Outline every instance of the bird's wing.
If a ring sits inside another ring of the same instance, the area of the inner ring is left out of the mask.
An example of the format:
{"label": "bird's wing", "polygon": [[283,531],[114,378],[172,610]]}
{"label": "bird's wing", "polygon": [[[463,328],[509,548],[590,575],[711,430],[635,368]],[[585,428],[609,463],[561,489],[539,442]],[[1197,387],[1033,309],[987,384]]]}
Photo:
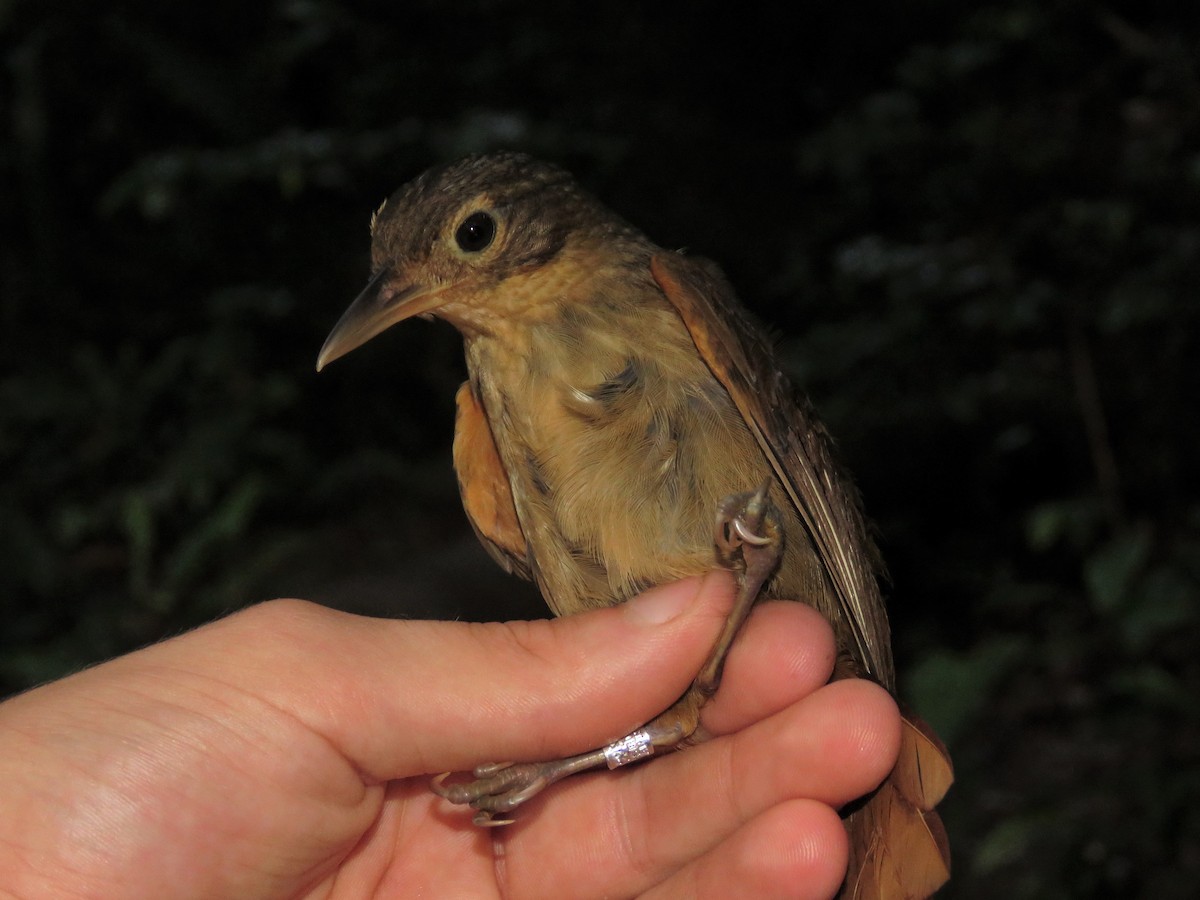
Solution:
{"label": "bird's wing", "polygon": [[453,447],[453,461],[465,510],[478,537],[491,556],[507,571],[527,579],[531,577],[526,540],[519,523],[508,476],[500,459],[488,420],[469,382],[463,382],[456,395],[456,423]]}
{"label": "bird's wing", "polygon": [[729,393],[804,524],[851,632],[854,644],[847,649],[866,673],[890,689],[894,687],[889,631],[874,572],[873,550],[857,502],[833,464],[828,435],[773,363],[774,355],[758,327],[751,323],[726,280],[711,262],[662,252],[651,259],[652,275],[681,317],[705,363]]}
{"label": "bird's wing", "polygon": [[[833,465],[829,437],[774,365],[771,349],[736,300],[731,288],[715,266],[705,261],[664,253],[652,257],[651,274],[681,317],[705,363],[729,393],[807,529],[850,629],[854,645],[846,649],[865,673],[894,690],[894,677],[887,620],[874,575],[873,552],[858,505]],[[925,723],[905,711],[898,762],[885,782],[845,819],[851,838],[851,861],[841,897],[857,900],[928,897],[950,877],[949,843],[935,807],[954,779],[949,753]]]}

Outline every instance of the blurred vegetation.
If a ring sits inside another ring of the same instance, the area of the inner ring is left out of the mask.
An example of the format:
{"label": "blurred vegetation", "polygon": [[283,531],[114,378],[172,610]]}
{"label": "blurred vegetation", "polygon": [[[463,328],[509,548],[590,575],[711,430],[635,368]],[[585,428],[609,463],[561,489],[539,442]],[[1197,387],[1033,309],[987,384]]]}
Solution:
{"label": "blurred vegetation", "polygon": [[1200,22],[1183,4],[1015,0],[968,5],[939,0],[804,4],[799,28],[782,28],[768,8],[461,0],[456,4],[307,0],[207,5],[1,1],[4,207],[0,254],[0,689],[13,691],[270,596],[290,593],[381,615],[529,615],[528,598],[475,550],[460,511],[449,461],[453,392],[462,375],[459,344],[451,329],[413,322],[316,378],[315,350],[366,275],[367,217],[382,197],[426,166],[470,151],[508,145],[557,160],[664,246],[685,246],[721,261],[749,305],[777,327],[785,363],[823,411],[862,487],[886,551],[905,696],[947,736],[960,776],[945,809],[957,865],[949,897],[1189,897],[1200,874],[1200,510],[1197,489],[1200,318]]}

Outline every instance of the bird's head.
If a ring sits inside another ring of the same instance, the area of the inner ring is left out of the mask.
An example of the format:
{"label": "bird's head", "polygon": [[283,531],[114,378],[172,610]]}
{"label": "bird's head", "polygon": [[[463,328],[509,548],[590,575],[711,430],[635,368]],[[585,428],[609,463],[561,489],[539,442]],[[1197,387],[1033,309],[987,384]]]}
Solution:
{"label": "bird's head", "polygon": [[529,297],[516,290],[498,290],[502,282],[512,286],[556,259],[573,240],[585,235],[594,237],[633,236],[635,231],[580,189],[566,171],[518,153],[504,152],[469,157],[451,165],[429,170],[390,196],[372,218],[372,275],[366,287],[341,317],[318,354],[317,371],[396,323],[415,316],[437,315],[466,331],[487,331],[489,324],[511,316]]}

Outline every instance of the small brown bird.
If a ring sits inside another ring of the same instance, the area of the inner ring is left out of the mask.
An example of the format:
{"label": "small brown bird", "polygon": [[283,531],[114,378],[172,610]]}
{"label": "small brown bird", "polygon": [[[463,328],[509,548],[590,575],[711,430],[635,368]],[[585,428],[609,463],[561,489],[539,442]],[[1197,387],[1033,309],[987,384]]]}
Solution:
{"label": "small brown bird", "polygon": [[[840,652],[834,678],[864,676],[895,690],[888,621],[875,576],[875,554],[854,492],[834,466],[826,433],[779,372],[769,346],[714,265],[662,249],[580,189],[566,172],[520,154],[497,152],[429,171],[395,193],[372,218],[372,278],[332,331],[318,357],[318,370],[400,320],[433,315],[452,323],[464,337],[469,379],[458,391],[454,460],[466,512],[485,547],[506,570],[534,580],[556,616],[623,602],[649,586],[726,565],[738,572],[739,593],[727,625],[692,688],[670,709],[621,742],[565,761],[479,766],[472,784],[434,786],[443,797],[476,807],[478,824],[505,824],[503,815],[556,779],[599,765],[617,765],[687,742],[697,729],[700,706],[718,688],[722,659],[757,598],[799,599],[821,610],[834,626]],[[935,807],[954,777],[946,750],[922,722],[906,715],[900,760],[880,789],[844,813],[853,849],[843,897],[927,897],[949,877],[949,851]]]}

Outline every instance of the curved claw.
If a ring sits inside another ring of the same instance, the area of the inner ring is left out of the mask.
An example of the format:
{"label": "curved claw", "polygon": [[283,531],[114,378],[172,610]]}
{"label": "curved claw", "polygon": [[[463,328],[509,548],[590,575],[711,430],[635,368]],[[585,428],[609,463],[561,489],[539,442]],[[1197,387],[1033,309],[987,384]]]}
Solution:
{"label": "curved claw", "polygon": [[764,521],[768,516],[771,480],[767,479],[756,491],[733,495],[724,499],[718,509],[715,538],[717,545],[728,553],[747,545],[756,548],[765,546],[777,540],[777,536],[770,527],[763,529]]}
{"label": "curved claw", "polygon": [[751,530],[750,527],[740,516],[732,520],[731,527],[741,541],[747,543],[757,546],[763,546],[771,542],[772,538],[768,536],[759,534]]}
{"label": "curved claw", "polygon": [[492,812],[488,811],[480,811],[473,817],[472,822],[474,825],[482,827],[497,827],[511,824],[516,820],[513,818],[495,818]]}

